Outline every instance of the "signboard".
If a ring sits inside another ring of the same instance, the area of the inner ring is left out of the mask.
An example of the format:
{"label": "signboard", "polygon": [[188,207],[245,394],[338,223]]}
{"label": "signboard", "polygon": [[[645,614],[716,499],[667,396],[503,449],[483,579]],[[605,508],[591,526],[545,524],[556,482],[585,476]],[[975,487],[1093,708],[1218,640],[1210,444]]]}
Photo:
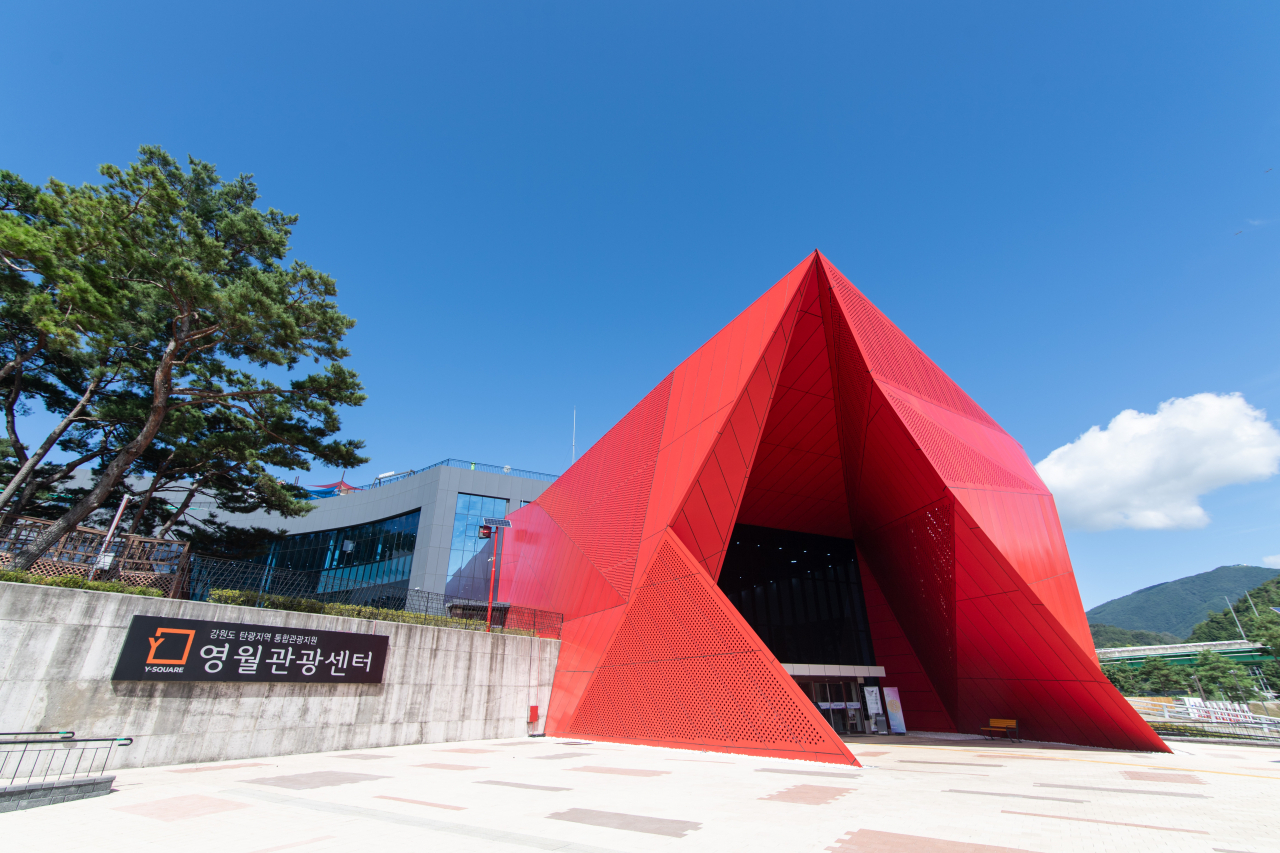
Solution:
{"label": "signboard", "polygon": [[874,686],[864,686],[864,692],[866,699],[866,709],[868,714],[872,716],[883,714],[880,700],[879,689]]}
{"label": "signboard", "polygon": [[384,635],[316,630],[135,615],[131,622],[112,679],[126,681],[302,682],[307,683],[381,683],[390,639]]}
{"label": "signboard", "polygon": [[907,734],[898,688],[885,686],[883,690],[891,732],[895,734]]}

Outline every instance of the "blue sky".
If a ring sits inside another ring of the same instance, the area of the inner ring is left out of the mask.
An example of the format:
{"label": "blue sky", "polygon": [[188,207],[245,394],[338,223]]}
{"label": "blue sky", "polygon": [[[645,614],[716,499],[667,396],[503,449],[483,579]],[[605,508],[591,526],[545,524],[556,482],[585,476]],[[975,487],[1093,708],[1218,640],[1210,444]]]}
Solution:
{"label": "blue sky", "polygon": [[[1273,4],[770,4],[159,4],[45,2],[7,7],[2,165],[32,180],[93,181],[98,163],[126,163],[144,142],[216,162],[224,174],[255,172],[267,204],[301,215],[295,254],[338,278],[342,308],[360,321],[349,341],[371,399],[344,418],[348,434],[367,439],[371,464],[347,475],[353,483],[453,456],[558,473],[569,464],[571,408],[577,405],[580,450],[601,435],[671,369],[816,246],[1023,444],[1034,462],[1126,409],[1149,413],[1168,398],[1240,392],[1251,406],[1280,417],[1277,268],[1280,263],[1280,8]],[[1219,488],[1201,501],[1212,522],[1198,529],[1067,532],[1086,607],[1161,580],[1280,553],[1280,478]],[[338,472],[317,471],[303,482],[330,482]]]}

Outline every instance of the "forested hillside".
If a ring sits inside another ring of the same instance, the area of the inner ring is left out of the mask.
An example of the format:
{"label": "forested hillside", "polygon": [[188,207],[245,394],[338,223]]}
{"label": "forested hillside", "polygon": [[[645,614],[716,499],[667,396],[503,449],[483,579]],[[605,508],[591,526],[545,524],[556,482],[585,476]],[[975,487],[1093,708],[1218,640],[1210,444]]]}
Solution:
{"label": "forested hillside", "polygon": [[1212,613],[1224,609],[1228,599],[1233,603],[1247,591],[1280,575],[1280,570],[1256,566],[1237,565],[1219,567],[1211,571],[1152,586],[1094,607],[1086,612],[1090,624],[1108,625],[1135,631],[1166,632],[1181,638],[1187,638],[1194,628]]}
{"label": "forested hillside", "polygon": [[1241,639],[1241,629],[1248,640],[1267,643],[1266,635],[1280,630],[1280,616],[1272,608],[1280,607],[1280,576],[1267,581],[1234,600],[1232,609],[1224,607],[1219,611],[1210,614],[1208,618],[1195,626],[1188,637],[1186,642],[1209,642]]}
{"label": "forested hillside", "polygon": [[1134,631],[1110,625],[1098,624],[1091,624],[1090,629],[1096,649],[1177,644],[1182,642],[1181,638],[1170,633],[1164,632]]}

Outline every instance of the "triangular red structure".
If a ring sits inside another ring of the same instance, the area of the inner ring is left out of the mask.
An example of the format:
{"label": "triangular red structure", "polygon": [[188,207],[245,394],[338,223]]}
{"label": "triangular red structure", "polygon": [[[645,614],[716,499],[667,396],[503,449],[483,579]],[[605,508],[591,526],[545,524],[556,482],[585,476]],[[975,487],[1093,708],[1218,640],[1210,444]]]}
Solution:
{"label": "triangular red structure", "polygon": [[854,763],[848,749],[716,584],[736,523],[854,540],[877,664],[887,671],[881,683],[899,688],[909,728],[976,733],[992,717],[1016,717],[1027,738],[1164,752],[1164,744],[1101,674],[1051,496],[1017,443],[816,251],[672,372],[533,504],[514,513],[499,595],[505,601],[561,612],[566,620],[546,731],[598,739]]}

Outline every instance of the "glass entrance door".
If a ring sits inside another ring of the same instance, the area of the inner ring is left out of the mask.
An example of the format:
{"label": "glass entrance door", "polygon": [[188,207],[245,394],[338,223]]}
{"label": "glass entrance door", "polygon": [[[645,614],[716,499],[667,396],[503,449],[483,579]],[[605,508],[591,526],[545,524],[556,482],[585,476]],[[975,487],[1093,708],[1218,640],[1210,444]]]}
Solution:
{"label": "glass entrance door", "polygon": [[863,733],[865,729],[855,684],[847,682],[807,682],[800,685],[836,733],[841,735]]}

